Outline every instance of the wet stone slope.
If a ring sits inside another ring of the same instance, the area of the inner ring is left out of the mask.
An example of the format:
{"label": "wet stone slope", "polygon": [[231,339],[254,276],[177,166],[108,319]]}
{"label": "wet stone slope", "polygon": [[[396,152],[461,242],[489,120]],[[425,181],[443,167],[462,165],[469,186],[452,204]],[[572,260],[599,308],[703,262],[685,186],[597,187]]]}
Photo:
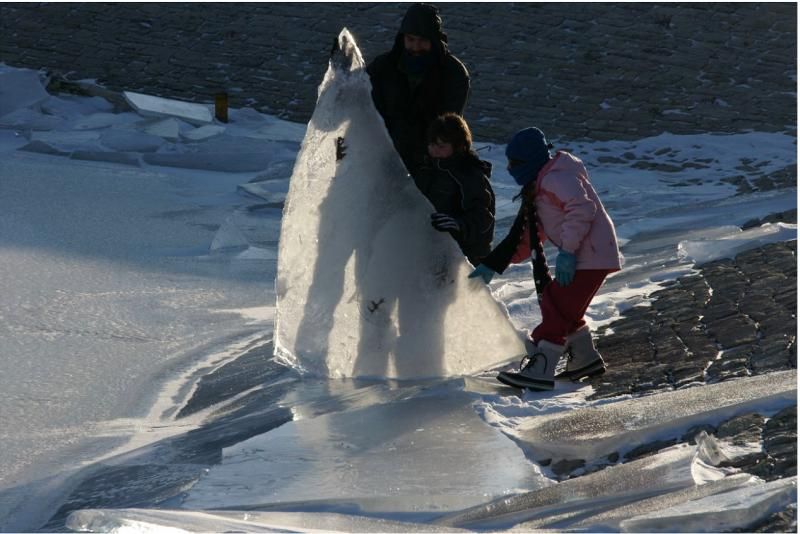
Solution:
{"label": "wet stone slope", "polygon": [[699,273],[681,278],[651,296],[655,299],[651,307],[632,309],[623,314],[623,318],[607,327],[612,335],[604,336],[605,330],[599,332],[598,348],[610,364],[608,372],[591,382],[595,389],[594,398],[675,388],[794,368],[797,363],[796,335],[796,241],[768,245],[740,254],[734,259],[724,259],[700,266]]}

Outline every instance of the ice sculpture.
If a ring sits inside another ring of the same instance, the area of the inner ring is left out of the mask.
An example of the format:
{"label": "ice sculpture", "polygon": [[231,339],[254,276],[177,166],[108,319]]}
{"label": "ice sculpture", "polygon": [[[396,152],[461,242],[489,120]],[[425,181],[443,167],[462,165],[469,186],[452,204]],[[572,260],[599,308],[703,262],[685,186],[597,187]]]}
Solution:
{"label": "ice sculpture", "polygon": [[483,284],[467,278],[471,268],[451,236],[433,231],[428,220],[434,209],[414,185],[392,143],[371,98],[371,86],[361,54],[348,30],[341,31],[319,92],[318,100],[293,171],[282,224],[277,281],[276,354],[316,374],[338,377],[355,376],[393,377],[401,379],[469,374],[524,353],[524,343],[505,312]]}

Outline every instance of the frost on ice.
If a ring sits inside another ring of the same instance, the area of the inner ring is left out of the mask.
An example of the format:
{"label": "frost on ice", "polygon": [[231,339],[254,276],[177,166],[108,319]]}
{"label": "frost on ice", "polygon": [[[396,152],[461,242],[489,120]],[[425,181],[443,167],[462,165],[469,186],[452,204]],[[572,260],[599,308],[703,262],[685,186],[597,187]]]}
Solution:
{"label": "frost on ice", "polygon": [[796,371],[792,370],[663,393],[591,407],[526,419],[512,433],[539,459],[560,458],[593,460],[622,449],[629,450],[638,445],[664,437],[664,432],[677,433],[683,432],[698,424],[719,421],[744,413],[756,411],[776,411],[797,402]]}
{"label": "frost on ice", "polygon": [[678,246],[678,254],[679,258],[691,260],[699,264],[710,262],[722,258],[732,258],[742,252],[771,243],[796,239],[797,233],[797,224],[769,223],[756,228],[743,231],[737,227],[731,228],[729,232],[718,235],[697,240],[685,240],[680,242]]}
{"label": "frost on ice", "polygon": [[[318,101],[295,165],[286,202],[279,248],[277,289],[276,353],[316,374],[332,376],[372,376],[406,378],[468,374],[524,353],[524,343],[505,312],[482,284],[467,278],[471,268],[453,239],[430,228],[429,216],[433,209],[414,184],[392,144],[382,120],[371,102],[371,86],[361,54],[347,30],[343,30],[319,91]],[[345,157],[337,161],[337,142],[345,144]]]}
{"label": "frost on ice", "polygon": [[204,512],[172,510],[132,509],[113,510],[93,509],[74,512],[69,517],[67,524],[72,530],[80,532],[117,532],[128,531],[142,533],[151,531],[160,533],[183,532],[326,532],[367,533],[466,532],[460,529],[381,519],[333,513],[234,511],[218,511]]}
{"label": "frost on ice", "polygon": [[[703,434],[699,439],[697,446],[681,445],[652,456],[612,467],[581,477],[571,479],[530,492],[500,499],[440,518],[436,524],[482,530],[503,530],[522,523],[530,530],[545,528],[558,529],[602,513],[612,511],[630,503],[715,482],[724,479],[724,472],[714,466],[726,458],[719,456],[717,444],[713,438]],[[738,479],[736,485],[744,482]]]}
{"label": "frost on ice", "polygon": [[797,502],[797,476],[789,478],[776,480],[768,483],[754,482],[733,491],[709,495],[692,502],[685,502],[621,522],[621,531],[626,532],[720,532],[731,531],[744,525],[751,525]]}

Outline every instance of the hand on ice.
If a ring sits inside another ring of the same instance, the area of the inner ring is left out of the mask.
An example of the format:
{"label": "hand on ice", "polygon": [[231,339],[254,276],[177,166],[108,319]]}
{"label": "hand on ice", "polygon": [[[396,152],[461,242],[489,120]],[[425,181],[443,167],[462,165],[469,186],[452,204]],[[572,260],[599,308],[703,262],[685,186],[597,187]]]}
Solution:
{"label": "hand on ice", "polygon": [[459,222],[454,218],[448,215],[441,213],[433,213],[431,216],[431,223],[434,229],[441,232],[450,232],[456,234],[461,234],[461,227]]}
{"label": "hand on ice", "polygon": [[576,256],[573,254],[559,249],[559,253],[556,260],[556,279],[560,286],[568,286],[573,281],[576,269]]}
{"label": "hand on ice", "polygon": [[495,273],[492,269],[480,263],[467,278],[474,278],[481,277],[486,284],[490,283]]}

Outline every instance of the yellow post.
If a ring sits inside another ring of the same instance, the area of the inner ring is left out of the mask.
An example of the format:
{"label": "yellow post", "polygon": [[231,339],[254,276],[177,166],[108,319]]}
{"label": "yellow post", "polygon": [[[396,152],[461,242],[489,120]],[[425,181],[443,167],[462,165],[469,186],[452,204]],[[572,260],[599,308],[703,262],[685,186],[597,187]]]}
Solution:
{"label": "yellow post", "polygon": [[221,122],[228,123],[228,94],[224,92],[219,93],[215,94],[215,118]]}

